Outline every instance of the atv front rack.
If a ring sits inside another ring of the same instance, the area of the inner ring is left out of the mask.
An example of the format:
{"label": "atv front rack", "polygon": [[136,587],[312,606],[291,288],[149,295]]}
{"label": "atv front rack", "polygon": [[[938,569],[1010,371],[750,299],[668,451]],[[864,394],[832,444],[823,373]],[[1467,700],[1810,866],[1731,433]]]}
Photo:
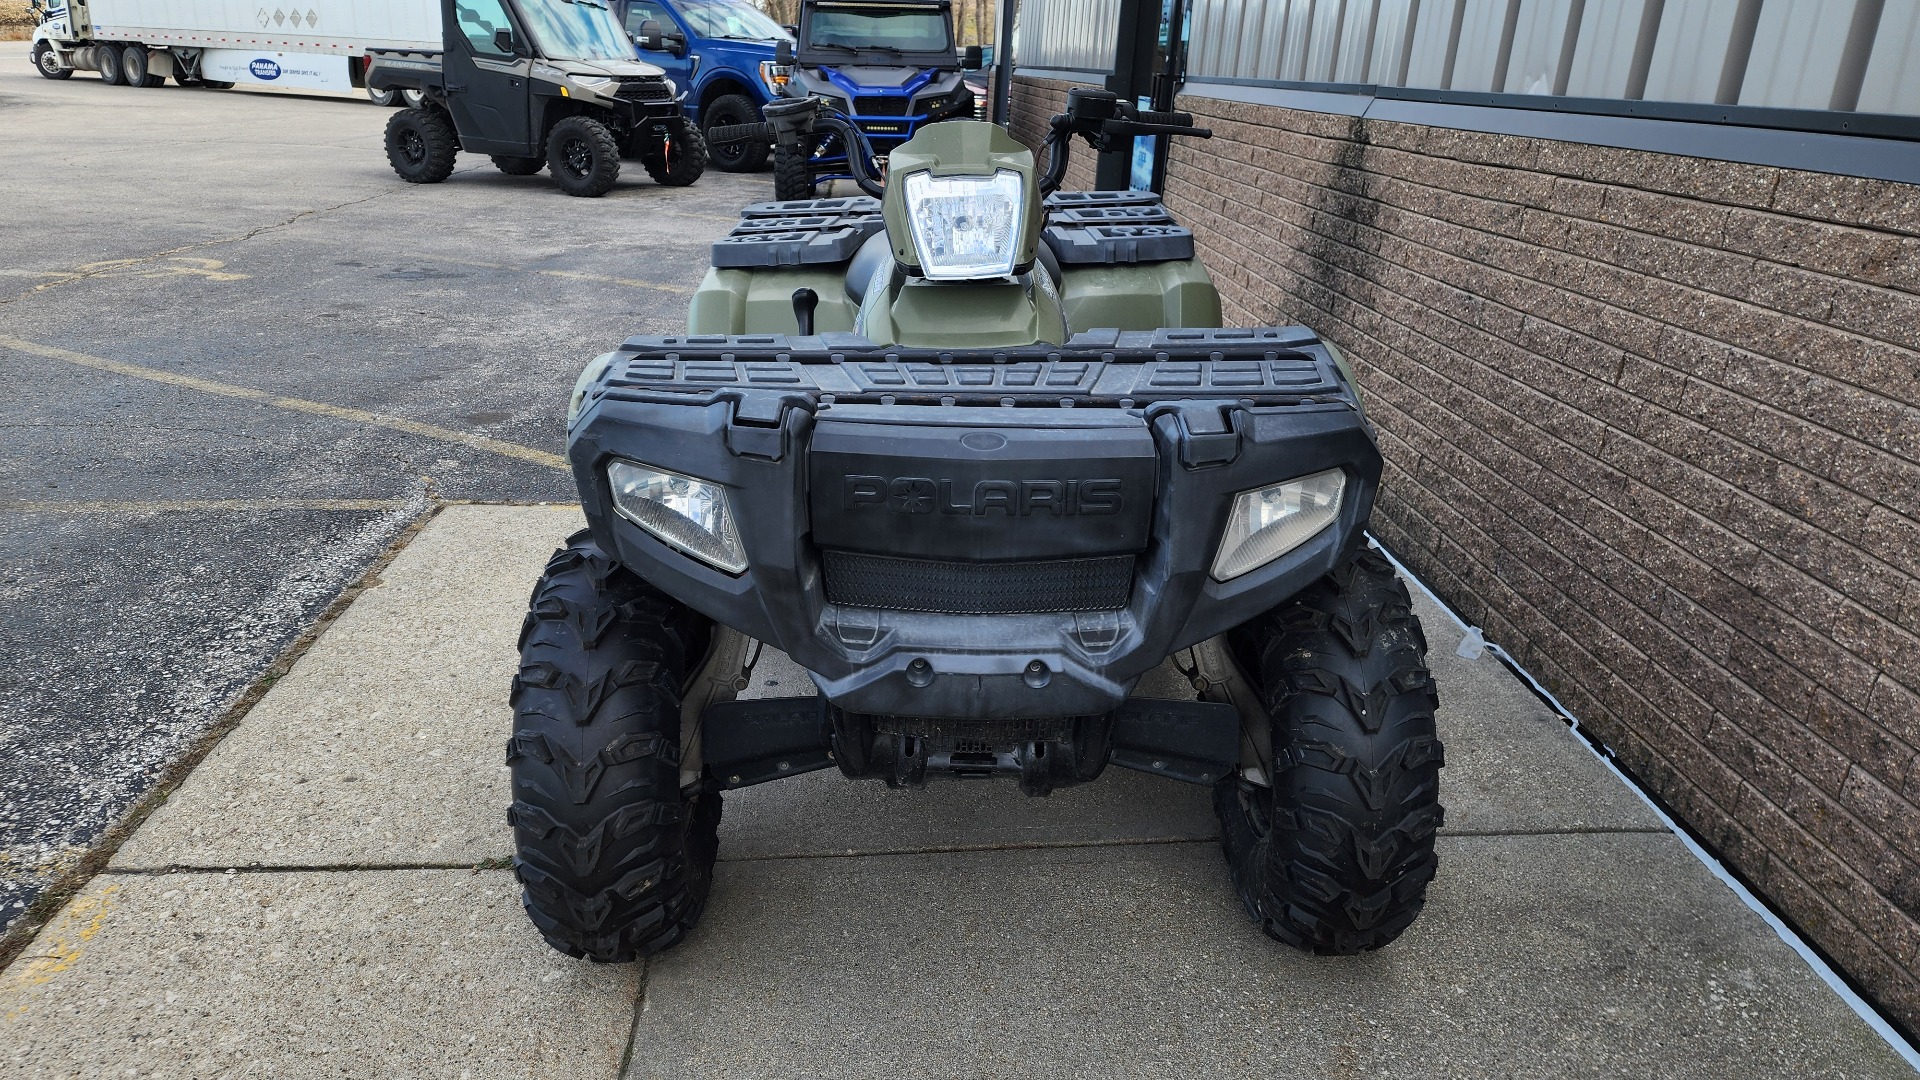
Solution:
{"label": "atv front rack", "polygon": [[723,390],[765,390],[801,398],[814,405],[850,404],[1134,409],[1177,400],[1227,398],[1249,407],[1316,406],[1356,409],[1357,400],[1328,351],[1309,330],[1276,328],[1133,331],[1100,330],[1076,335],[1065,344],[955,350],[878,345],[856,334],[830,333],[807,337],[777,335],[631,338],[619,348],[589,398],[682,403]]}

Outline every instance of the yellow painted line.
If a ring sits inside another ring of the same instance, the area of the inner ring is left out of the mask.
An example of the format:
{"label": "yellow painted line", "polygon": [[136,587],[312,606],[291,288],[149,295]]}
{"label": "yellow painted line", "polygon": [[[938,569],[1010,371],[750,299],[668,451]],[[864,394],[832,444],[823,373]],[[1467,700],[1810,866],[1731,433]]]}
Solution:
{"label": "yellow painted line", "polygon": [[227,397],[251,400],[286,410],[324,416],[486,451],[500,456],[565,470],[569,465],[563,456],[501,440],[402,418],[349,407],[272,394],[266,391],[94,356],[16,338],[0,335],[0,346],[18,352],[154,382]]}
{"label": "yellow painted line", "polygon": [[280,510],[367,511],[388,510],[403,505],[406,499],[329,499],[261,498],[257,499],[229,499],[119,500],[0,500],[0,512],[60,514],[138,514],[171,512],[268,511]]}
{"label": "yellow painted line", "polygon": [[[116,885],[108,885],[91,894],[76,898],[40,936],[45,943],[44,949],[13,968],[5,991],[12,995],[46,984],[78,962],[86,946],[100,931],[112,906],[112,896],[120,887]],[[29,1010],[28,1002],[21,1001],[7,1013],[7,1019],[15,1019]]]}

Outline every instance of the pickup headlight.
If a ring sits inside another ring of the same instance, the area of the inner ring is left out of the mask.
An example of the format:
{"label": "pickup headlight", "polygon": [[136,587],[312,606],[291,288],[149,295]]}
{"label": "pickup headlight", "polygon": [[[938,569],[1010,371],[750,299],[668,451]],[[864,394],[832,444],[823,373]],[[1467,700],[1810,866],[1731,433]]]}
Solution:
{"label": "pickup headlight", "polygon": [[1240,493],[1236,498],[1211,573],[1214,579],[1225,582],[1271,562],[1315,536],[1337,519],[1343,498],[1346,475],[1343,469],[1334,469]]}
{"label": "pickup headlight", "polygon": [[1003,168],[990,177],[969,176],[937,177],[926,171],[907,175],[904,191],[910,231],[923,276],[935,280],[963,280],[1005,277],[1012,273],[1024,227],[1025,200],[1020,173]]}
{"label": "pickup headlight", "polygon": [[616,512],[665,543],[730,574],[740,574],[748,567],[745,553],[735,528],[724,488],[717,484],[627,461],[615,460],[606,467]]}
{"label": "pickup headlight", "polygon": [[791,67],[787,65],[780,65],[770,60],[760,62],[759,69],[759,77],[770,95],[775,98],[779,98],[791,79]]}

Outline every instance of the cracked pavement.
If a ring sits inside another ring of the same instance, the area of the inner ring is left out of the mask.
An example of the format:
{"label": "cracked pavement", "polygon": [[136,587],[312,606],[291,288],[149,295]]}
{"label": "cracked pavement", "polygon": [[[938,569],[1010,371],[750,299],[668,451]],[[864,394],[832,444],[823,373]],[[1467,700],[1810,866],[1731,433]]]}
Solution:
{"label": "cracked pavement", "polygon": [[10,152],[0,159],[0,201],[12,208],[0,261],[0,585],[0,924],[12,925],[48,884],[77,863],[431,500],[571,501],[571,482],[556,467],[566,393],[584,362],[630,333],[678,328],[710,240],[742,203],[766,196],[770,180],[711,172],[690,190],[658,188],[635,163],[605,200],[567,199],[542,178],[508,178],[469,154],[445,185],[403,185],[386,165],[380,136],[390,112],[359,101],[251,92],[107,87],[87,73],[59,83],[37,77],[21,43],[0,43],[0,116]]}

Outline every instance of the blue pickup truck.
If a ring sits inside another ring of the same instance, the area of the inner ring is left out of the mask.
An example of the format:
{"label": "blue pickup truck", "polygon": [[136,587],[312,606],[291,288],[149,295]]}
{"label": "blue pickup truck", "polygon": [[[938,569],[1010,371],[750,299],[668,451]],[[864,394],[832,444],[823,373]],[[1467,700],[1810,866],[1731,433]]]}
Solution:
{"label": "blue pickup truck", "polygon": [[[760,108],[777,94],[773,61],[775,42],[793,40],[786,30],[745,0],[615,0],[614,9],[634,39],[641,60],[662,68],[676,86],[686,91],[685,108],[704,134],[714,127],[760,122]],[[727,171],[748,172],[764,167],[770,146],[757,143],[715,144],[709,140],[710,163]]]}

